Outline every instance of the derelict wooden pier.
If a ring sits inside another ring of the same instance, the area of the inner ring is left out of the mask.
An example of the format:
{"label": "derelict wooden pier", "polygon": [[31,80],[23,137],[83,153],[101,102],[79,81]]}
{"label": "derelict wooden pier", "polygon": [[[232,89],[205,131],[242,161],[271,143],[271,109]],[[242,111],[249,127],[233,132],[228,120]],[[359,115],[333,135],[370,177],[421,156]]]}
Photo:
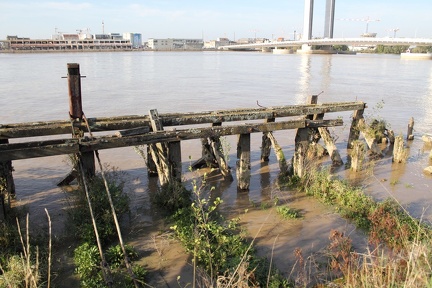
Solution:
{"label": "derelict wooden pier", "polygon": [[[158,173],[161,185],[171,181],[181,181],[181,163],[180,146],[182,140],[201,139],[203,150],[203,158],[195,164],[209,165],[211,162],[220,169],[225,178],[232,178],[228,165],[223,161],[219,136],[239,135],[236,171],[238,189],[248,190],[250,180],[250,133],[263,133],[262,152],[262,161],[267,161],[271,147],[275,150],[281,171],[285,173],[287,164],[282,150],[271,132],[280,130],[297,129],[295,140],[295,154],[293,158],[294,173],[301,176],[303,159],[309,144],[323,139],[334,163],[340,165],[341,160],[327,127],[344,125],[341,119],[323,119],[330,113],[346,111],[353,111],[355,116],[352,126],[348,145],[358,138],[358,123],[367,105],[363,102],[345,102],[317,104],[317,96],[312,96],[309,104],[251,108],[187,113],[160,113],[155,109],[149,110],[147,115],[134,115],[96,118],[86,117],[81,102],[81,77],[78,64],[72,63],[68,65],[69,103],[69,120],[49,121],[0,125],[0,176],[7,184],[7,193],[15,193],[12,174],[12,161],[57,155],[76,154],[83,165],[86,174],[91,175],[95,174],[94,155],[98,150],[122,147],[146,145],[148,149],[148,169]],[[32,137],[51,136],[49,140],[33,140]],[[19,143],[10,143],[10,139],[23,138]],[[104,135],[96,135],[102,131]],[[51,138],[58,135],[56,139]]]}

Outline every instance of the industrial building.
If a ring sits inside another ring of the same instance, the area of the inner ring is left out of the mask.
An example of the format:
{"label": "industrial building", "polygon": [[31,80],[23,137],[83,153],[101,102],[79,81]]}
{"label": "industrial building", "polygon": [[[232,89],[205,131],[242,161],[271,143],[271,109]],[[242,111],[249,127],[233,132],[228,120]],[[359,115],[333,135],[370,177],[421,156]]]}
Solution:
{"label": "industrial building", "polygon": [[158,51],[182,50],[202,50],[204,45],[204,41],[201,39],[180,39],[176,38],[176,39],[171,38],[163,39],[157,39],[152,38],[148,39],[148,47],[153,50]]}
{"label": "industrial building", "polygon": [[80,33],[59,33],[52,35],[51,39],[38,39],[22,38],[15,36],[7,36],[6,40],[2,41],[0,47],[5,50],[18,51],[22,50],[27,51],[75,51],[82,50],[86,51],[97,50],[128,50],[142,48],[142,36],[138,33],[124,33],[123,35],[119,33],[103,34],[90,34],[87,32],[80,30]]}

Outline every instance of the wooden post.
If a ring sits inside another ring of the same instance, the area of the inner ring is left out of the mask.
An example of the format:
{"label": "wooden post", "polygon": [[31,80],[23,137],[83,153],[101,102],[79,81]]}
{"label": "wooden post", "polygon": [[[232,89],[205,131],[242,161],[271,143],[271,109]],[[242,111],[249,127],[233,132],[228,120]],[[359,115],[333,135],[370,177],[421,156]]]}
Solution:
{"label": "wooden post", "polygon": [[[153,144],[150,144],[149,147],[153,160],[156,166],[159,178],[160,184],[162,186],[172,181],[172,174],[169,172],[171,171],[169,163],[168,149],[168,145],[165,143],[157,143]],[[158,113],[156,109],[151,109],[149,113],[152,129],[154,132],[163,130],[162,122],[160,120]]]}
{"label": "wooden post", "polygon": [[354,141],[358,140],[361,131],[363,135],[369,148],[374,155],[382,156],[382,152],[377,145],[375,137],[370,135],[366,130],[364,116],[364,109],[359,110],[355,110],[353,115],[352,122],[349,135],[347,148],[352,150]]}
{"label": "wooden post", "polygon": [[238,138],[237,151],[237,159],[236,166],[237,186],[237,190],[242,191],[249,190],[251,173],[250,154],[250,134],[240,134]]}
{"label": "wooden post", "polygon": [[[299,128],[296,133],[295,140],[295,150],[293,158],[293,167],[294,175],[301,177],[303,177],[305,171],[306,159],[306,154],[310,143],[314,137],[309,137],[315,135],[318,133],[316,129],[304,128]],[[318,95],[311,95],[308,100],[308,104],[316,104],[317,102]],[[313,120],[314,116],[313,114],[305,115],[305,119]]]}
{"label": "wooden post", "polygon": [[[272,143],[268,135],[271,132],[266,132],[268,133],[263,133],[262,137],[261,156],[261,162],[268,162],[271,150],[271,147]],[[275,122],[275,118],[268,118],[270,119],[266,119],[266,123]]]}
{"label": "wooden post", "polygon": [[182,172],[181,150],[181,143],[180,141],[177,141],[173,142],[169,142],[168,145],[168,153],[169,167],[171,176],[174,181],[181,182]]}
{"label": "wooden post", "polygon": [[306,163],[306,155],[309,144],[309,130],[306,128],[300,128],[302,129],[298,129],[297,134],[295,140],[295,150],[293,160],[293,167],[294,175],[297,175],[298,177],[302,177],[305,175]]}
{"label": "wooden post", "polygon": [[204,167],[208,167],[217,168],[217,162],[215,156],[212,151],[211,145],[209,143],[209,139],[207,138],[203,138],[201,139],[202,153],[202,157],[196,161],[191,165],[193,169],[198,169]]}
{"label": "wooden post", "polygon": [[233,180],[228,163],[227,163],[223,154],[223,149],[219,137],[211,137],[210,140],[210,144],[212,148],[213,154],[214,154],[220,170],[225,179],[231,181]]}
{"label": "wooden post", "polygon": [[360,135],[360,130],[361,130],[360,126],[364,125],[364,119],[363,115],[364,113],[364,109],[360,109],[362,110],[358,110],[354,111],[352,119],[352,124],[351,124],[347,147],[348,149],[352,149],[353,147],[354,141],[358,140]]}
{"label": "wooden post", "polygon": [[158,175],[157,168],[152,156],[151,152],[150,145],[148,145],[146,146],[147,156],[147,164],[146,162],[148,176],[151,177],[157,176]]}
{"label": "wooden post", "polygon": [[387,136],[389,140],[390,144],[394,144],[395,140],[395,135],[393,130],[387,130]]}
{"label": "wooden post", "polygon": [[404,149],[404,141],[402,135],[400,135],[395,138],[395,141],[393,149],[393,162],[400,163],[406,162],[406,161],[408,157],[408,151],[405,147]]}
{"label": "wooden post", "polygon": [[279,164],[280,172],[283,175],[287,175],[288,173],[288,167],[285,156],[282,149],[275,138],[272,132],[269,132],[267,135],[268,139],[269,138]]}
{"label": "wooden post", "polygon": [[6,217],[6,213],[4,199],[4,194],[0,193],[0,224],[2,220],[3,221],[4,221]]}
{"label": "wooden post", "polygon": [[[317,144],[321,137],[322,138],[326,146],[326,148],[331,158],[333,165],[339,166],[343,164],[343,163],[342,159],[332,138],[328,129],[328,128],[324,127],[320,127],[316,129],[319,133],[315,132],[312,138],[312,142],[313,140]],[[320,114],[314,114],[313,116],[313,120],[323,120],[324,116],[324,112]],[[317,99],[318,95],[313,95],[310,100],[311,105],[312,104],[317,104]]]}
{"label": "wooden post", "polygon": [[357,140],[356,140],[352,143],[353,145],[351,153],[351,168],[354,172],[358,172],[362,170],[363,163],[365,156],[365,150],[366,150],[364,142]]}
{"label": "wooden post", "polygon": [[[233,177],[230,170],[229,166],[224,156],[224,153],[229,153],[226,151],[224,152],[220,141],[220,137],[210,137],[209,139],[213,154],[214,155],[222,175],[223,175],[226,180],[233,181]],[[213,123],[212,126],[220,126],[223,124],[220,122],[216,123]]]}
{"label": "wooden post", "polygon": [[411,117],[408,125],[407,140],[413,140],[414,138],[413,132],[414,124],[414,119],[415,118]]}
{"label": "wooden post", "polygon": [[[4,187],[9,198],[13,195],[15,195],[15,186],[13,176],[13,170],[12,161],[3,161],[5,162],[0,162],[0,185],[4,185],[6,187]],[[8,139],[0,139],[0,144],[5,144],[9,143]],[[2,192],[1,190],[0,193]]]}
{"label": "wooden post", "polygon": [[320,135],[324,142],[326,146],[326,148],[331,158],[333,165],[337,165],[338,166],[343,165],[343,162],[335,144],[334,145],[333,139],[330,134],[327,128],[323,127],[319,127],[318,130]]}

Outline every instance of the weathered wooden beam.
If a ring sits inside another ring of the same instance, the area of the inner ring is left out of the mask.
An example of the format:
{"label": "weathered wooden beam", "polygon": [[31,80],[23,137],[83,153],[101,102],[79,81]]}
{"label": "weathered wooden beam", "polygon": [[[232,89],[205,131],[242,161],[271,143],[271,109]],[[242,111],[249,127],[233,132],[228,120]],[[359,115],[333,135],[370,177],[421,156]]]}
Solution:
{"label": "weathered wooden beam", "polygon": [[238,121],[256,120],[274,118],[298,116],[313,114],[330,113],[336,112],[351,111],[365,108],[366,104],[363,102],[339,102],[337,103],[309,104],[305,105],[293,105],[261,108],[243,109],[226,110],[196,113],[183,113],[161,114],[160,116],[163,120],[164,126],[171,126],[197,124],[212,123]]}
{"label": "weathered wooden beam", "polygon": [[251,143],[250,134],[241,134],[238,136],[237,151],[236,173],[237,183],[237,190],[241,191],[245,191],[249,190],[251,174],[251,164],[250,153],[251,147],[250,149]]}
{"label": "weathered wooden beam", "polygon": [[138,135],[147,133],[151,130],[150,129],[149,127],[140,127],[136,128],[119,131],[116,134],[115,132],[115,136],[120,137]]}
{"label": "weathered wooden beam", "polygon": [[[220,122],[239,121],[255,120],[279,117],[286,117],[335,112],[358,110],[364,109],[366,105],[362,102],[344,102],[340,103],[328,103],[316,105],[295,105],[264,108],[244,109],[226,110],[196,113],[181,113],[159,114],[163,127],[196,124],[216,123]],[[57,120],[55,121],[35,122],[12,124],[6,124],[0,125],[0,139],[32,137],[54,135],[69,134],[72,128],[70,120]],[[87,118],[91,132],[123,130],[137,128],[146,126],[150,128],[150,120],[148,115],[131,115],[127,116],[92,118]],[[73,125],[82,131],[89,132],[84,124],[80,123],[73,123]]]}
{"label": "weathered wooden beam", "polygon": [[105,136],[94,137],[93,139],[62,139],[38,141],[20,143],[0,144],[0,161],[14,160],[41,157],[76,153],[81,152],[123,147],[134,146],[163,142],[167,142],[233,135],[260,132],[267,132],[280,130],[310,127],[342,126],[344,122],[340,119],[315,121],[298,119],[294,120],[271,123],[247,124],[232,126],[180,129],[173,131],[161,131],[137,135],[123,137]]}
{"label": "weathered wooden beam", "polygon": [[22,143],[0,144],[0,161],[15,160],[33,158],[43,157],[68,154],[79,153],[80,149],[78,139],[62,139],[60,140],[50,140],[31,142]]}

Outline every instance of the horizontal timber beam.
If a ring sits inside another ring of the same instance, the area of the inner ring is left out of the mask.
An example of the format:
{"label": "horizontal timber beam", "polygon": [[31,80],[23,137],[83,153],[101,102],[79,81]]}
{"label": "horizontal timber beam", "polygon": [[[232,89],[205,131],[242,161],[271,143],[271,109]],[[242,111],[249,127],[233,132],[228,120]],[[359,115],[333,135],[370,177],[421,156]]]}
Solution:
{"label": "horizontal timber beam", "polygon": [[119,137],[114,135],[95,137],[92,139],[85,137],[81,139],[64,139],[37,141],[22,143],[18,143],[0,144],[0,161],[6,161],[60,155],[114,148],[142,145],[163,142],[169,142],[204,138],[261,132],[267,132],[281,130],[302,128],[309,127],[313,128],[318,127],[323,127],[342,126],[344,122],[340,119],[328,120],[311,120],[300,119],[295,120],[254,124],[245,124],[229,126],[217,126],[201,128],[196,128],[167,131],[160,131],[136,135]]}
{"label": "horizontal timber beam", "polygon": [[[287,117],[337,112],[361,110],[367,106],[364,102],[340,102],[336,103],[313,104],[303,105],[294,105],[271,107],[265,107],[245,109],[239,109],[223,110],[194,113],[173,113],[159,114],[163,127],[199,124],[218,123],[222,122],[243,121],[275,118],[278,117]],[[57,121],[36,122],[0,125],[0,139],[20,138],[67,134],[70,134],[72,130],[70,121],[61,120]],[[150,127],[150,120],[148,115],[132,115],[125,116],[98,118],[88,118],[89,126],[92,132],[110,131],[130,129],[145,127]],[[84,123],[80,122],[73,122],[73,126],[78,128],[83,131],[88,132],[88,130]]]}

